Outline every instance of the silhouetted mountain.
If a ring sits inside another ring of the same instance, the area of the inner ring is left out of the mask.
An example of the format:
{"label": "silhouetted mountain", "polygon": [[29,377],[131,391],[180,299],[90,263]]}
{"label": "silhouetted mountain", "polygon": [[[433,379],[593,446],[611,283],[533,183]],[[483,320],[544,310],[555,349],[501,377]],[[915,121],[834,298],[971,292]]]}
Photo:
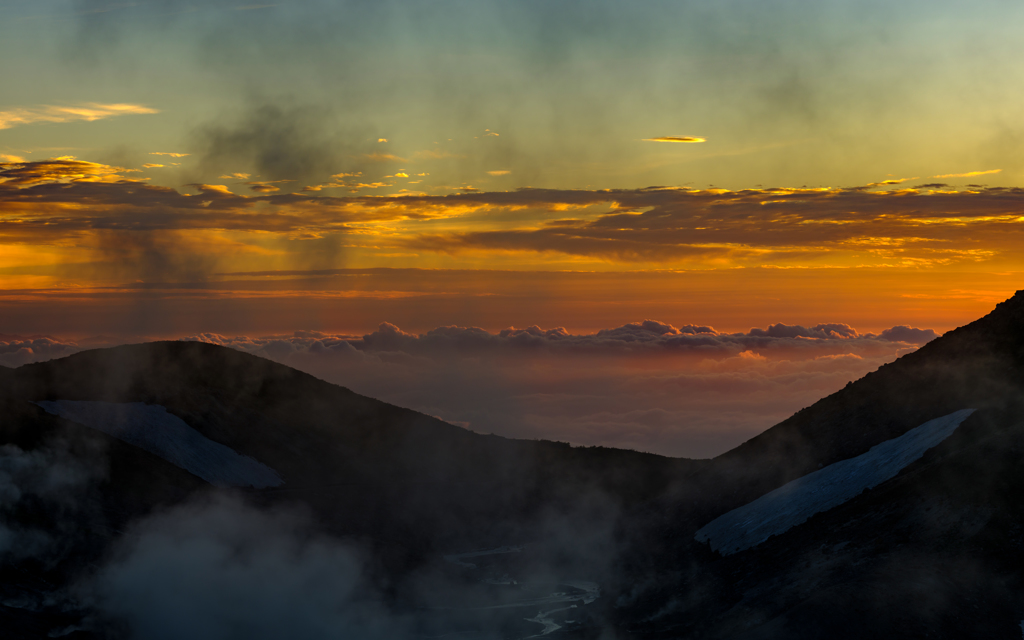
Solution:
{"label": "silhouetted mountain", "polygon": [[[1019,637],[1024,613],[1024,291],[986,316],[894,361],[714,460],[680,460],[629,451],[479,435],[419,413],[377,401],[254,356],[203,343],[163,342],[98,350],[0,372],[0,622],[7,637],[154,637],[176,637],[176,627],[152,623],[166,613],[134,599],[166,574],[194,569],[204,578],[156,600],[181,602],[183,620],[202,621],[233,605],[230,628],[271,615],[269,605],[246,611],[236,595],[282,582],[308,602],[302,579],[238,578],[269,557],[279,573],[333,564],[338,558],[358,558],[360,589],[326,605],[324,611],[376,611],[372,620],[349,612],[317,629],[349,629],[339,637],[554,637],[702,638]],[[219,584],[226,604],[189,610],[189,594],[207,594],[199,584]],[[193,562],[219,545],[232,551],[218,561]],[[263,622],[245,637],[275,637]],[[289,636],[317,637],[293,621]]]}
{"label": "silhouetted mountain", "polygon": [[552,514],[574,514],[589,520],[608,521],[619,511],[655,497],[674,476],[702,463],[601,447],[579,448],[556,442],[515,440],[473,433],[428,416],[367,398],[282,365],[222,347],[196,342],[160,342],[84,352],[55,361],[27,365],[9,373],[0,401],[2,441],[26,451],[40,450],[55,441],[69,444],[75,456],[91,450],[104,452],[105,476],[88,497],[92,510],[89,534],[74,536],[74,551],[47,565],[42,577],[60,584],[101,558],[122,528],[160,507],[180,503],[210,487],[198,477],[149,452],[82,424],[81,418],[52,415],[44,407],[67,405],[158,405],[206,438],[273,469],[285,483],[277,488],[241,489],[248,501],[263,508],[300,505],[313,513],[319,531],[358,540],[373,551],[387,585],[449,552],[537,539]]}
{"label": "silhouetted mountain", "polygon": [[[635,593],[616,613],[621,623],[640,636],[760,638],[775,637],[1020,637],[1024,606],[1024,517],[1024,461],[1021,457],[1024,415],[1024,292],[1019,292],[984,318],[955,330],[855,382],[721,456],[674,486],[664,497],[627,517],[623,536],[630,541],[619,589]],[[692,539],[697,530],[720,516],[817,469],[854,457],[925,422],[967,408],[977,409],[951,436],[893,479],[754,548],[723,558]],[[632,586],[644,580],[653,587],[640,596]]]}

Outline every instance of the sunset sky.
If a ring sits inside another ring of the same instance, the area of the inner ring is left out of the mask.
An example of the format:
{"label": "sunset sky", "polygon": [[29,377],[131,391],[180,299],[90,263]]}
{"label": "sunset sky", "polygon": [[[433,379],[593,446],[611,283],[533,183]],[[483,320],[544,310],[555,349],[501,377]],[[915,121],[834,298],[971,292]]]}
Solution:
{"label": "sunset sky", "polygon": [[[93,345],[161,338],[201,338],[259,352],[369,393],[482,431],[638,448],[676,455],[714,455],[927,339],[985,314],[1024,283],[1024,4],[1008,0],[879,2],[864,0],[587,1],[305,0],[244,4],[236,0],[0,0],[0,330],[8,366]],[[519,355],[514,329],[536,327],[529,357]],[[341,344],[348,356],[312,361],[311,351]],[[371,337],[407,336],[386,348]],[[488,387],[469,394],[465,379]]]}

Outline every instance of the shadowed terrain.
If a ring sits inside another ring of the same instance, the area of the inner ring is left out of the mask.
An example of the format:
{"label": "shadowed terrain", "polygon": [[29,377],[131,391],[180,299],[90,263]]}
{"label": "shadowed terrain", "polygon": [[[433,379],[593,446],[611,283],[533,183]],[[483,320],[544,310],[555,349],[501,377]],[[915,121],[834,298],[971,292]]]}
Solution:
{"label": "shadowed terrain", "polygon": [[[59,360],[0,370],[1,497],[0,623],[11,637],[41,637],[57,630],[69,637],[140,637],[148,621],[100,596],[158,538],[182,523],[204,523],[178,535],[175,549],[208,532],[222,512],[273,530],[288,513],[285,540],[298,545],[284,566],[302,566],[307,551],[339,541],[359,560],[360,593],[372,593],[378,618],[359,627],[364,637],[554,637],[709,638],[838,637],[1019,637],[1024,610],[1024,467],[1021,463],[1024,417],[1024,292],[989,313],[850,385],[712,461],[675,459],[637,452],[476,434],[422,414],[373,400],[282,365],[222,347],[192,342],[160,342],[84,352]],[[892,478],[751,547],[724,557],[693,537],[700,527],[798,478],[861,454],[931,420],[966,409],[976,410],[948,437]],[[284,481],[277,487],[220,489],[153,453],[43,409],[63,401],[156,405],[207,439],[270,468]],[[239,554],[262,539],[250,531],[236,535],[229,547]]]}

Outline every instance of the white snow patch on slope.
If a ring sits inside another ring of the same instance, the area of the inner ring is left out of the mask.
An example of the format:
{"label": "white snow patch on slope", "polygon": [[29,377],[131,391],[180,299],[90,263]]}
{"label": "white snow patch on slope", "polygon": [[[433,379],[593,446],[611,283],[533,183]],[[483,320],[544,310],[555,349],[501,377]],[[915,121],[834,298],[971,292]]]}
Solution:
{"label": "white snow patch on slope", "polygon": [[815,514],[830,509],[895,476],[906,466],[922,457],[926,451],[944,441],[975,409],[965,409],[927,422],[897,437],[876,445],[862,455],[835,463],[784,485],[743,506],[722,515],[699,530],[694,537],[701,542],[709,542],[713,549],[727,555],[758,545],[773,535],[779,535],[808,519]]}
{"label": "white snow patch on slope", "polygon": [[58,400],[34,402],[49,413],[100,431],[152,453],[216,486],[229,486],[262,488],[279,486],[284,483],[276,471],[252,458],[242,455],[230,448],[207,438],[161,406],[141,403],[113,403],[107,402]]}

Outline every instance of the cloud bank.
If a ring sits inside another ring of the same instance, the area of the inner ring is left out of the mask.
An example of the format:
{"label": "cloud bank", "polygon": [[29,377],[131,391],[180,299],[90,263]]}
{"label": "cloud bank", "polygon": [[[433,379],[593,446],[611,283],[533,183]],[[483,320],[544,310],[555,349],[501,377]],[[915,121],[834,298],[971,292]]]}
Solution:
{"label": "cloud bank", "polygon": [[648,320],[587,334],[573,334],[562,328],[511,328],[495,333],[478,328],[449,326],[414,335],[388,323],[361,337],[302,331],[289,336],[254,337],[199,334],[188,338],[240,349],[293,366],[366,395],[431,414],[473,430],[512,437],[554,439],[578,444],[623,447],[682,457],[710,457],[735,446],[796,411],[937,336],[933,330],[897,326],[877,334],[862,334],[845,323],[832,323],[809,326],[776,324],[742,333],[721,333],[708,326],[671,324]]}
{"label": "cloud bank", "polygon": [[49,360],[65,356],[77,352],[80,348],[75,342],[59,340],[51,337],[41,336],[20,337],[0,334],[0,366],[11,367],[17,367],[28,363]]}
{"label": "cloud bank", "polygon": [[[473,327],[443,326],[416,335],[386,322],[375,331],[361,336],[307,331],[261,337],[196,334],[184,338],[235,348],[291,366],[369,396],[424,412],[476,431],[516,438],[555,439],[581,445],[606,445],[684,457],[709,457],[722,453],[850,382],[937,337],[933,330],[899,325],[876,333],[861,333],[847,323],[824,323],[808,326],[779,323],[730,334],[702,324],[673,325],[651,319],[585,334],[574,334],[563,328],[509,328],[496,333]],[[11,366],[68,355],[83,348],[71,341],[4,336],[0,344],[0,365]]]}

